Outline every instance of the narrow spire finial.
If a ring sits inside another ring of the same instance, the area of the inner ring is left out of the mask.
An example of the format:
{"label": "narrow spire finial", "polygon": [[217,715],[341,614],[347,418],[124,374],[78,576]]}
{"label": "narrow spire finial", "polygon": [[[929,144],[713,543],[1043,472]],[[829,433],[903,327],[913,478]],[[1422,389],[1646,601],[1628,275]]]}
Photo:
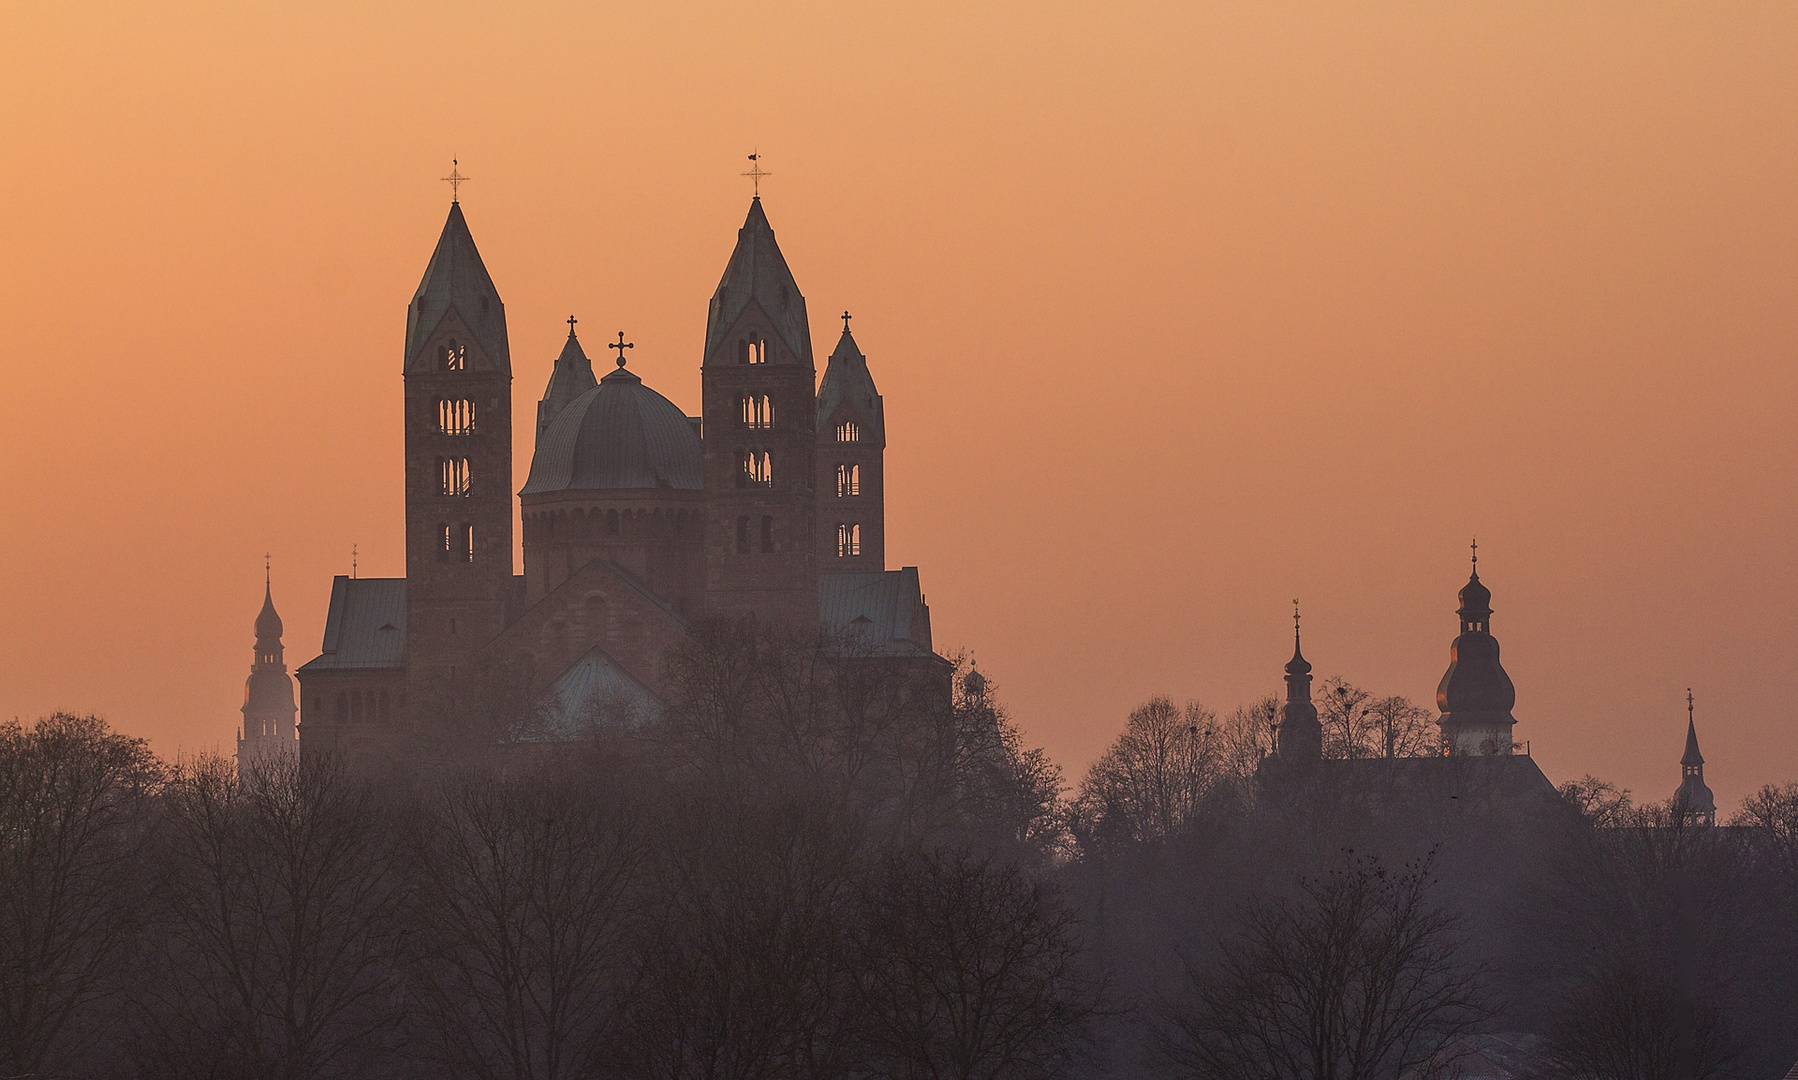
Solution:
{"label": "narrow spire finial", "polygon": [[759,180],[773,174],[761,169],[759,162],[761,156],[758,151],[748,155],[748,159],[751,163],[751,170],[741,175],[752,179],[754,198],[759,200]]}
{"label": "narrow spire finial", "polygon": [[356,544],[352,544],[352,571],[351,578],[356,579],[358,575],[358,549]]}
{"label": "narrow spire finial", "polygon": [[575,337],[575,326],[578,320],[572,314],[568,317],[567,321],[570,328],[570,336]]}
{"label": "narrow spire finial", "polygon": [[634,343],[625,341],[625,335],[623,331],[617,333],[618,341],[607,345],[607,349],[614,349],[618,351],[616,365],[622,369],[626,363],[624,349],[634,348]]}
{"label": "narrow spire finial", "polygon": [[1478,562],[1477,550],[1478,546],[1477,541],[1477,537],[1472,539],[1471,548],[1472,553],[1471,560],[1475,572],[1477,575],[1477,560]]}
{"label": "narrow spire finial", "polygon": [[265,553],[265,590],[272,587],[272,559],[270,553]]}
{"label": "narrow spire finial", "polygon": [[459,203],[459,184],[471,178],[459,174],[458,159],[453,158],[451,174],[441,179],[452,186],[452,204]]}
{"label": "narrow spire finial", "polygon": [[844,322],[844,331],[846,335],[850,330],[850,321],[852,317],[850,313],[846,308],[841,317]]}
{"label": "narrow spire finial", "polygon": [[1299,600],[1295,598],[1293,601],[1294,612],[1295,640],[1295,649],[1299,641],[1300,629],[1300,607]]}
{"label": "narrow spire finial", "polygon": [[1693,723],[1694,715],[1694,698],[1692,688],[1688,687],[1688,714],[1689,724]]}

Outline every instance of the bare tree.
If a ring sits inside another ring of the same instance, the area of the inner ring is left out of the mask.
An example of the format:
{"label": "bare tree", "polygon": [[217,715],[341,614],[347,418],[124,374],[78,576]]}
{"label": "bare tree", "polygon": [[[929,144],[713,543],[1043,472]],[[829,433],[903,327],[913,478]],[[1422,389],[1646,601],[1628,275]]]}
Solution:
{"label": "bare tree", "polygon": [[1373,743],[1374,756],[1387,758],[1432,756],[1440,750],[1440,733],[1432,712],[1401,696],[1390,696],[1372,701],[1367,705],[1368,727]]}
{"label": "bare tree", "polygon": [[394,815],[368,780],[352,775],[332,759],[308,755],[265,760],[237,772],[227,759],[204,758],[182,767],[166,789],[171,826],[165,853],[173,876],[171,929],[162,985],[149,1009],[153,1020],[141,1050],[143,1071],[151,1075],[206,1075],[294,1080],[325,1076],[370,1060],[396,1022],[391,1000],[398,986],[403,899],[391,835]]}
{"label": "bare tree", "polygon": [[1470,1031],[1486,1016],[1481,990],[1481,968],[1461,961],[1463,932],[1457,920],[1431,903],[1429,861],[1392,874],[1371,857],[1351,858],[1321,878],[1303,880],[1294,898],[1252,901],[1239,938],[1221,943],[1215,964],[1188,964],[1191,1002],[1175,1010],[1162,1034],[1165,1056],[1182,1076],[1217,1080],[1376,1080],[1433,1062],[1447,1042]]}
{"label": "bare tree", "polygon": [[1372,694],[1337,677],[1332,677],[1324,682],[1314,697],[1323,731],[1323,757],[1335,759],[1351,759],[1375,756],[1375,719],[1371,710]]}
{"label": "bare tree", "polygon": [[1277,745],[1277,730],[1280,717],[1280,701],[1271,695],[1246,706],[1238,706],[1219,726],[1220,767],[1224,775],[1247,793],[1263,761],[1275,752]]}
{"label": "bare tree", "polygon": [[435,1047],[459,1075],[526,1080],[549,1080],[589,1074],[615,1018],[631,889],[642,852],[643,826],[637,807],[588,778],[558,771],[533,770],[511,777],[475,776],[449,782],[419,819],[415,847],[419,966],[415,992],[431,1024],[426,1046]]}
{"label": "bare tree", "polygon": [[1577,780],[1565,782],[1558,790],[1560,796],[1594,827],[1607,828],[1633,824],[1638,816],[1629,791],[1593,776],[1587,775]]}
{"label": "bare tree", "polygon": [[1081,783],[1074,805],[1075,825],[1084,845],[1124,842],[1147,843],[1164,840],[1176,834],[1196,812],[1220,774],[1220,751],[1214,714],[1193,701],[1180,708],[1166,697],[1155,697],[1131,712],[1121,735],[1089,771]]}
{"label": "bare tree", "polygon": [[1710,1003],[1683,1004],[1669,973],[1648,973],[1637,966],[1614,963],[1585,981],[1574,995],[1562,1003],[1544,1055],[1558,1076],[1571,1080],[1709,1080],[1724,1075],[1733,1055],[1720,1010]]}
{"label": "bare tree", "polygon": [[115,985],[114,978],[132,943],[142,899],[138,888],[146,872],[141,858],[151,825],[150,800],[162,773],[143,741],[115,734],[97,717],[57,713],[26,729],[16,721],[0,723],[0,1076],[37,1076],[61,1067],[83,1014]]}
{"label": "bare tree", "polygon": [[1062,1075],[1083,1049],[1087,1024],[1097,1009],[1095,986],[1080,973],[1072,917],[1049,887],[1029,880],[1015,864],[962,851],[892,853],[864,884],[857,979],[867,1075],[895,1080],[1009,1080]]}

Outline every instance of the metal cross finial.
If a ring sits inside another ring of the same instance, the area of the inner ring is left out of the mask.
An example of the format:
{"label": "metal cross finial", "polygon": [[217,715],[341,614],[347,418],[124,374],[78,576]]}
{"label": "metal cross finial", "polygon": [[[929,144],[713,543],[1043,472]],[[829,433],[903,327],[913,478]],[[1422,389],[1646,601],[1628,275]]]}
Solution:
{"label": "metal cross finial", "polygon": [[570,327],[570,333],[573,337],[575,333],[575,326],[578,320],[572,314],[568,317],[567,321]]}
{"label": "metal cross finial", "polygon": [[841,317],[844,322],[844,332],[848,333],[850,329],[850,324],[851,316],[850,312],[846,308]]}
{"label": "metal cross finial", "polygon": [[357,545],[352,544],[352,570],[351,579],[357,578],[358,552]]}
{"label": "metal cross finial", "polygon": [[270,553],[265,553],[265,587],[272,585],[271,568],[272,562]]}
{"label": "metal cross finial", "polygon": [[1294,608],[1295,635],[1299,629],[1300,621],[1300,607],[1299,600],[1295,598],[1293,602]]}
{"label": "metal cross finial", "polygon": [[752,152],[748,157],[752,164],[751,170],[740,175],[752,178],[754,198],[759,199],[759,180],[773,174],[762,169],[759,164],[760,157],[759,152]]}
{"label": "metal cross finial", "polygon": [[618,331],[618,341],[607,345],[608,349],[618,350],[617,363],[618,368],[623,368],[626,364],[624,349],[634,348],[634,343],[624,341],[625,336],[623,332]]}
{"label": "metal cross finial", "polygon": [[459,184],[471,178],[460,175],[458,169],[458,160],[453,158],[451,175],[441,178],[444,182],[448,182],[452,188],[452,204],[458,202],[459,190]]}
{"label": "metal cross finial", "polygon": [[1472,554],[1472,563],[1477,570],[1477,537],[1474,537],[1471,544]]}
{"label": "metal cross finial", "polygon": [[1694,701],[1692,689],[1688,686],[1688,716],[1689,722],[1693,719]]}

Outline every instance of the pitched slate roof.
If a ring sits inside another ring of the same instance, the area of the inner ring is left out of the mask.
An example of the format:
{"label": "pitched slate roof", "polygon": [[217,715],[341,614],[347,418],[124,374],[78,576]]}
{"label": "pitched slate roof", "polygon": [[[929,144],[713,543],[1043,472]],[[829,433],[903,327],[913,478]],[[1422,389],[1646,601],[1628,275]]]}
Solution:
{"label": "pitched slate roof", "polygon": [[846,327],[830,358],[818,390],[816,419],[821,431],[832,422],[839,408],[847,403],[870,429],[863,437],[877,442],[880,447],[885,447],[883,401],[876,388],[866,360]]}
{"label": "pitched slate roof", "polygon": [[805,302],[775,240],[774,233],[757,197],[752,203],[732,255],[709,305],[704,362],[711,363],[723,342],[723,336],[752,301],[758,303],[789,350],[807,366],[813,361]]}
{"label": "pitched slate roof", "polygon": [[551,742],[579,738],[597,729],[634,730],[660,717],[663,708],[652,692],[617,663],[597,645],[577,659],[535,700],[524,723],[512,734],[520,742]]}
{"label": "pitched slate roof", "polygon": [[520,494],[536,494],[572,490],[582,491],[657,488],[699,491],[703,485],[702,448],[689,420],[671,401],[644,385],[638,377],[622,368],[607,375],[599,384],[562,408],[538,441],[527,482]]}
{"label": "pitched slate roof", "polygon": [[576,398],[597,386],[597,381],[590,362],[572,328],[563,349],[555,362],[552,374],[538,408],[537,437],[539,441],[554,418],[564,407]]}
{"label": "pitched slate roof", "polygon": [[828,573],[819,575],[819,607],[821,624],[825,632],[842,636],[846,648],[882,656],[923,656],[932,653],[928,608],[921,592],[917,567],[907,567],[900,570]]}
{"label": "pitched slate roof", "polygon": [[453,203],[435,249],[408,311],[406,346],[406,369],[411,371],[426,340],[453,306],[472,332],[480,348],[500,371],[510,374],[509,351],[504,312],[504,306],[478,252],[459,204]]}
{"label": "pitched slate roof", "polygon": [[320,655],[299,669],[301,673],[324,670],[404,668],[406,657],[406,581],[402,578],[352,578],[341,575],[335,576]]}

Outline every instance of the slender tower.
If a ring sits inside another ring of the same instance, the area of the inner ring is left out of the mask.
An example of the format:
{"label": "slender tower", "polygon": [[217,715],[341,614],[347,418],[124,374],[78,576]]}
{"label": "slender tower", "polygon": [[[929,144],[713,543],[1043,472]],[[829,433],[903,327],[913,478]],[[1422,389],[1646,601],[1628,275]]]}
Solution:
{"label": "slender tower", "polygon": [[817,397],[818,535],[819,568],[824,571],[863,570],[879,571],[885,569],[883,460],[885,444],[883,401],[876,388],[866,361],[849,330],[850,314],[845,311],[843,334],[828,360]]}
{"label": "slender tower", "polygon": [[1681,761],[1682,782],[1675,796],[1675,804],[1683,823],[1690,826],[1715,826],[1716,810],[1713,794],[1704,781],[1703,772],[1704,760],[1701,755],[1695,730],[1693,694],[1688,687],[1688,728],[1684,753]]}
{"label": "slender tower", "polygon": [[293,680],[286,670],[282,640],[283,625],[272,601],[272,587],[268,568],[265,563],[265,599],[255,622],[255,658],[245,686],[242,727],[237,743],[237,762],[242,767],[276,754],[297,752]]}
{"label": "slender tower", "polygon": [[751,204],[735,248],[710,303],[702,371],[704,481],[709,535],[705,547],[707,613],[726,616],[754,615],[804,631],[818,622],[815,369],[805,302],[779,248],[758,196]]}
{"label": "slender tower", "polygon": [[1460,633],[1451,646],[1451,662],[1437,689],[1440,725],[1444,755],[1511,754],[1513,747],[1515,688],[1500,662],[1498,641],[1490,633],[1491,594],[1477,576],[1477,541],[1473,549],[1473,572],[1459,594]]}
{"label": "slender tower", "polygon": [[1303,658],[1300,643],[1298,603],[1294,601],[1295,645],[1293,657],[1285,667],[1287,692],[1277,733],[1277,754],[1283,763],[1320,759],[1322,755],[1322,729],[1317,710],[1311,699],[1311,665]]}
{"label": "slender tower", "polygon": [[474,243],[459,203],[453,201],[437,245],[409,308],[404,369],[404,409],[408,706],[401,719],[427,726],[473,716],[476,681],[470,668],[474,653],[503,629],[508,601],[513,593],[511,375],[504,306]]}

